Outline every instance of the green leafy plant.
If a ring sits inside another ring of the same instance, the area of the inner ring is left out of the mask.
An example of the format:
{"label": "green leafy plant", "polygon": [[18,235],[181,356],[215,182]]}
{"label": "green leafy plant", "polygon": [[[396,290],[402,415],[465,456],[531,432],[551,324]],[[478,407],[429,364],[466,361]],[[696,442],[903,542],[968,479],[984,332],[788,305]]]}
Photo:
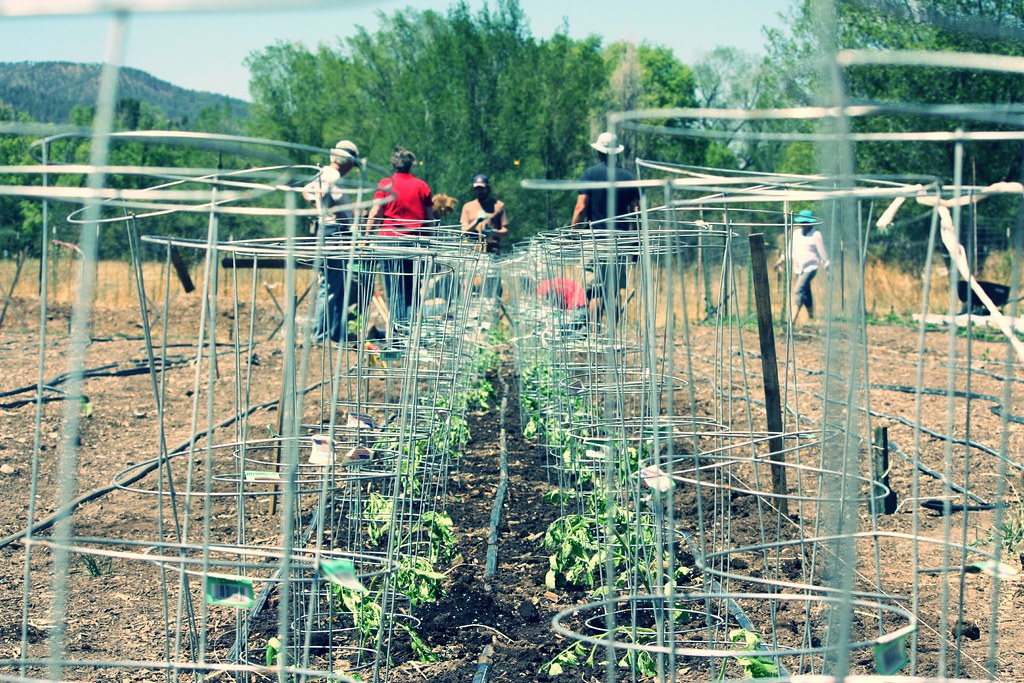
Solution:
{"label": "green leafy plant", "polygon": [[273,666],[279,662],[279,660],[283,662],[285,655],[281,651],[282,644],[277,637],[272,637],[267,640],[265,661],[267,667]]}
{"label": "green leafy plant", "polygon": [[[383,616],[382,610],[378,600],[371,597],[370,593],[356,590],[334,584],[332,588],[337,601],[338,609],[352,616],[354,626],[365,642],[374,642],[380,629]],[[410,639],[411,648],[419,660],[425,662],[437,661],[437,656],[426,644],[413,627],[403,621],[395,620],[394,625],[408,635]]]}
{"label": "green leafy plant", "polygon": [[421,516],[420,527],[427,532],[430,545],[429,560],[435,563],[450,563],[456,559],[455,550],[457,543],[457,539],[453,531],[453,523],[451,517],[447,514],[434,511],[428,511]]}
{"label": "green leafy plant", "polygon": [[458,457],[470,438],[470,432],[468,422],[462,417],[458,415],[453,415],[449,418],[448,425],[448,431],[447,438],[451,453],[453,457]]}
{"label": "green leafy plant", "polygon": [[414,629],[404,624],[400,624],[400,628],[404,630],[410,638],[411,648],[421,662],[436,662],[440,659],[425,642]]}
{"label": "green leafy plant", "polygon": [[[607,666],[607,660],[597,660],[598,652],[604,652],[605,646],[599,643],[588,647],[582,643],[577,642],[564,649],[548,662],[541,666],[539,672],[553,677],[564,673],[567,668],[578,666]],[[628,649],[617,661],[618,667],[632,670],[635,674],[654,678],[658,674],[656,662],[648,651]],[[621,638],[630,643],[647,644],[656,642],[656,632],[651,629],[620,626],[610,632],[615,637]]]}
{"label": "green leafy plant", "polygon": [[412,558],[404,557],[399,561],[396,573],[396,590],[410,599],[411,604],[415,607],[423,604],[435,602],[444,597],[445,593],[443,583],[446,578],[445,574],[434,571],[430,562],[423,558]]}
{"label": "green leafy plant", "polygon": [[1024,504],[1019,503],[1015,506],[1008,508],[1003,515],[1002,521],[991,529],[986,537],[980,541],[979,545],[999,547],[1005,552],[1014,553],[1024,542]]}
{"label": "green leafy plant", "polygon": [[81,412],[81,416],[84,418],[88,418],[92,416],[93,412],[93,404],[90,398],[84,394],[80,396]]}
{"label": "green leafy plant", "polygon": [[554,521],[545,532],[543,546],[553,551],[549,558],[549,569],[544,579],[548,590],[581,585],[593,588],[597,574],[605,557],[605,551],[598,542],[598,531],[595,518],[577,514],[564,516]]}
{"label": "green leafy plant", "polygon": [[110,572],[112,566],[113,558],[108,556],[103,563],[98,558],[88,554],[79,554],[78,557],[89,574],[93,578],[98,578]]}
{"label": "green leafy plant", "polygon": [[[738,664],[742,667],[746,678],[772,678],[778,676],[778,666],[773,658],[759,655],[746,655],[738,653],[732,656]],[[739,652],[756,652],[762,650],[762,640],[759,634],[745,629],[734,629],[729,632],[730,641],[735,645],[743,644]]]}
{"label": "green leafy plant", "polygon": [[367,529],[367,536],[371,545],[377,545],[390,532],[393,506],[392,501],[373,491],[370,495],[364,511],[364,517],[368,520]]}
{"label": "green leafy plant", "polygon": [[495,398],[496,392],[491,382],[485,378],[481,378],[477,382],[466,394],[466,399],[467,407],[481,411],[488,411],[491,407],[491,401]]}
{"label": "green leafy plant", "polygon": [[[445,596],[444,580],[448,577],[434,567],[439,564],[449,564],[457,558],[455,552],[457,542],[451,517],[444,513],[428,510],[406,533],[397,533],[396,546],[406,545],[413,538],[426,538],[429,550],[426,557],[400,557],[396,571],[391,576],[375,578],[367,590],[356,590],[348,587],[331,584],[338,610],[352,616],[354,626],[364,640],[375,641],[382,624],[383,614],[379,600],[369,597],[386,587],[385,581],[391,581],[390,587],[396,592],[407,597],[413,607],[437,601]],[[391,521],[393,502],[376,493],[371,493],[363,514],[368,521],[367,535],[375,545],[394,532]],[[437,661],[437,657],[413,627],[403,620],[395,620],[392,625],[409,636],[411,649],[421,662]]]}
{"label": "green leafy plant", "polygon": [[562,674],[567,667],[573,667],[581,665],[584,662],[591,666],[593,665],[592,659],[593,651],[591,651],[591,658],[584,660],[587,655],[587,647],[581,643],[577,642],[564,649],[548,662],[541,666],[539,672],[553,677]]}

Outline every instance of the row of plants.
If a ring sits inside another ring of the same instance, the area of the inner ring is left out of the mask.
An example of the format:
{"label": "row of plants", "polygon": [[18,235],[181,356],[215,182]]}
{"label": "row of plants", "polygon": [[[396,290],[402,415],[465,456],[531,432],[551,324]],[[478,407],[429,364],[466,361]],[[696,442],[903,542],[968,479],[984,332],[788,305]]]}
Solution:
{"label": "row of plants", "polygon": [[[440,459],[446,466],[460,458],[470,438],[469,425],[465,417],[466,410],[488,410],[493,407],[494,389],[489,379],[500,361],[499,346],[503,339],[501,331],[496,330],[488,337],[488,343],[476,349],[459,391],[442,405],[433,406],[440,416],[439,425],[423,438],[403,439],[397,432],[382,437],[374,445],[374,449],[397,451],[400,455],[397,491],[394,495],[385,495],[377,491],[370,492],[358,513],[364,521],[363,529],[367,549],[394,550],[398,561],[395,571],[375,577],[364,586],[331,584],[333,610],[349,619],[359,637],[358,646],[377,650],[389,633],[397,632],[403,635],[415,657],[422,662],[437,661],[437,657],[417,629],[413,617],[416,609],[442,600],[446,595],[445,585],[450,572],[463,561],[456,551],[458,541],[451,516],[438,508],[419,512],[412,521],[404,521],[399,512],[423,507],[431,491],[423,479],[424,463]],[[400,596],[408,601],[410,615],[398,615],[384,607],[394,604],[393,596]]]}
{"label": "row of plants", "polygon": [[[545,581],[548,591],[586,591],[592,601],[607,600],[609,605],[625,596],[649,596],[662,605],[660,623],[620,623],[597,639],[640,646],[664,644],[667,635],[683,629],[707,629],[705,616],[665,597],[701,591],[702,577],[669,542],[664,512],[672,502],[673,481],[667,477],[650,481],[642,466],[653,452],[653,438],[624,440],[622,431],[600,419],[601,408],[585,399],[583,392],[573,392],[552,364],[538,363],[524,367],[519,377],[524,437],[535,442],[558,472],[557,483],[543,498],[560,509],[560,515],[545,531],[541,545],[549,560]],[[732,661],[747,678],[777,676],[778,667],[774,659],[751,653],[763,651],[759,634],[741,628],[728,633],[736,651]],[[606,645],[573,642],[541,667],[540,674],[556,676],[573,667],[607,667]],[[618,649],[614,666],[654,680],[663,675],[656,658],[645,649]]]}

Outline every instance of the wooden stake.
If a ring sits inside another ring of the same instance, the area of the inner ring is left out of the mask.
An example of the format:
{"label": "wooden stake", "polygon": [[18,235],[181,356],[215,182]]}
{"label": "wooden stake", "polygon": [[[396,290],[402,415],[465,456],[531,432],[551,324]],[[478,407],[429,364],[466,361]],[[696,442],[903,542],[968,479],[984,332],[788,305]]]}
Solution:
{"label": "wooden stake", "polygon": [[190,293],[195,290],[195,286],[192,280],[187,266],[180,252],[176,246],[172,245],[170,249],[170,257],[173,268],[182,286],[185,293]]}
{"label": "wooden stake", "polygon": [[[772,312],[763,234],[751,234],[749,237],[752,281],[756,305],[768,430],[773,436],[769,439],[770,457],[772,461],[780,463],[785,461],[783,450],[781,402]],[[781,465],[772,465],[772,485],[780,513],[788,516],[788,490],[785,467]]]}
{"label": "wooden stake", "polygon": [[16,269],[10,286],[5,296],[2,310],[0,310],[0,326],[2,326],[4,320],[9,306],[13,298],[13,294],[21,275],[22,269],[26,259],[26,251],[24,248],[18,255],[16,265]]}
{"label": "wooden stake", "polygon": [[[281,474],[283,429],[285,422],[286,380],[282,377],[281,394],[278,402],[277,411],[276,430],[278,441],[275,451],[275,465],[277,473]],[[273,484],[268,505],[268,514],[273,517],[276,513],[278,508],[278,494],[281,489],[277,484]]]}
{"label": "wooden stake", "polygon": [[883,501],[883,513],[887,515],[894,514],[898,505],[897,493],[891,488],[889,472],[889,449],[887,427],[879,427],[875,429],[874,450],[875,479],[885,485],[889,490]]}

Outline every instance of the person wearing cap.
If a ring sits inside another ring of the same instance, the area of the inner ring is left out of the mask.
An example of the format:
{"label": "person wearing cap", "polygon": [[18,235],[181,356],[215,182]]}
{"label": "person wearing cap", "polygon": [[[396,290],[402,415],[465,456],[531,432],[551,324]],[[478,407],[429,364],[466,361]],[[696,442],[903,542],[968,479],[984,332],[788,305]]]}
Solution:
{"label": "person wearing cap", "polygon": [[497,266],[493,260],[501,251],[501,240],[507,237],[509,230],[507,213],[504,202],[496,200],[491,193],[491,184],[487,175],[477,173],[472,180],[472,189],[476,198],[463,206],[460,221],[463,234],[472,238],[479,243],[482,250],[491,256],[492,260],[484,265],[487,271],[486,277],[482,279],[483,286],[482,291],[484,298],[501,298],[503,289]]}
{"label": "person wearing cap", "polygon": [[[316,177],[302,188],[302,197],[318,209],[319,215],[314,228],[326,238],[339,236],[350,232],[354,222],[352,211],[337,208],[349,202],[339,183],[344,176],[361,162],[356,144],[347,140],[340,140],[330,151],[330,163],[319,171]],[[351,279],[344,266],[346,259],[324,259],[314,309],[313,341],[320,344],[327,338],[338,343],[342,338],[342,328],[349,315],[345,307],[352,306],[359,311],[361,300],[368,294],[360,276],[353,274],[350,289],[346,291],[346,281]]]}
{"label": "person wearing cap", "polygon": [[[381,180],[374,195],[374,200],[392,200],[385,203],[375,204],[368,214],[366,234],[376,233],[385,237],[414,237],[423,233],[424,229],[435,221],[431,189],[428,184],[411,173],[416,160],[415,154],[401,146],[395,146],[391,159],[392,175]],[[412,259],[392,259],[386,265],[385,286],[392,322],[403,323],[407,321],[416,296],[415,263]]]}
{"label": "person wearing cap", "polygon": [[[589,224],[593,231],[594,239],[609,242],[611,246],[606,245],[601,251],[605,254],[586,268],[593,273],[593,280],[589,283],[587,293],[595,322],[611,306],[621,315],[617,305],[621,297],[621,290],[627,287],[627,271],[625,258],[607,254],[615,252],[615,231],[635,231],[637,227],[636,219],[623,219],[622,215],[635,213],[639,206],[639,190],[635,187],[615,187],[611,194],[613,205],[609,214],[609,188],[580,189],[572,218],[571,227],[576,228]],[[608,183],[610,166],[616,183],[635,181],[635,175],[615,163],[615,158],[625,149],[613,132],[603,132],[591,146],[597,153],[598,163],[587,168],[580,177],[580,182],[593,183]]]}
{"label": "person wearing cap", "polygon": [[475,199],[466,203],[463,207],[460,221],[463,233],[475,236],[481,243],[485,253],[496,254],[500,253],[501,240],[507,237],[509,231],[507,214],[504,202],[495,199],[491,194],[491,185],[488,176],[479,174],[472,178],[472,189],[475,195]]}
{"label": "person wearing cap", "polygon": [[[819,268],[828,268],[830,264],[822,235],[816,228],[820,222],[809,209],[804,209],[793,217],[794,231],[789,246],[788,254],[793,273],[797,280],[792,299],[791,325],[795,323],[801,308],[806,308],[809,320],[814,318],[814,305],[811,287],[811,283]],[[783,252],[776,261],[775,268],[780,272],[784,267],[787,253]]]}

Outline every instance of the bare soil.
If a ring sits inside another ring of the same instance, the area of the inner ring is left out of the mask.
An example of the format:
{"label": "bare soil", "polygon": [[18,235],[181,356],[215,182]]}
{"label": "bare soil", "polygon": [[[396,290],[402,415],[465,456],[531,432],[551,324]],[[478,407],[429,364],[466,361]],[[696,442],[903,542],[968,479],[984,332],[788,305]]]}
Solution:
{"label": "bare soil", "polygon": [[[97,369],[82,384],[89,406],[76,448],[60,443],[67,401],[47,400],[37,419],[33,390],[39,378],[38,311],[31,301],[17,301],[21,323],[0,331],[4,368],[0,383],[0,537],[19,533],[32,518],[43,521],[56,510],[62,467],[74,467],[74,495],[107,489],[118,474],[157,456],[161,437],[169,450],[188,443],[194,429],[193,405],[213,413],[213,423],[228,419],[238,411],[235,403],[193,401],[207,380],[196,375],[194,339],[199,309],[179,305],[169,326],[181,353],[165,360],[163,434],[159,434],[152,381],[145,367],[145,349],[137,311],[96,309],[85,367]],[[420,663],[404,647],[393,647],[390,681],[471,681],[485,646],[493,647],[490,681],[539,680],[538,669],[569,644],[551,631],[551,619],[559,610],[594,599],[584,590],[550,591],[544,586],[549,557],[541,545],[544,530],[557,517],[557,508],[540,500],[553,484],[534,443],[520,437],[518,406],[508,362],[501,369],[511,393],[503,422],[507,426],[510,482],[501,520],[496,576],[484,579],[488,524],[498,483],[501,416],[494,412],[469,415],[471,439],[448,487],[447,509],[454,522],[462,560],[448,572],[445,599],[414,611],[421,633],[440,661]],[[825,367],[858,374],[871,386],[871,427],[888,427],[890,441],[905,454],[919,453],[924,464],[991,502],[1004,485],[1015,502],[1021,473],[1012,466],[1001,484],[997,457],[910,429],[913,422],[1014,455],[1024,452],[1024,432],[1015,420],[1004,435],[1001,420],[984,395],[1002,399],[1009,386],[1011,414],[1020,380],[1006,377],[1004,343],[974,340],[953,339],[943,332],[929,332],[919,353],[917,331],[899,327],[869,326],[866,358],[849,352],[840,330],[834,330],[830,363],[825,364],[823,325],[798,327],[791,347],[778,350],[790,405],[798,405],[804,417],[787,416],[787,430],[812,429],[821,417],[821,395],[846,385],[826,382]],[[73,553],[65,577],[68,583],[64,647],[68,658],[84,661],[164,661],[166,616],[178,606],[165,604],[158,572],[151,563],[94,557],[94,565]],[[1000,680],[1024,680],[1024,650],[1018,645],[1024,589],[1018,575],[1001,582],[999,594],[985,574],[954,578],[944,573],[919,575],[919,654],[919,674],[940,675],[937,651],[954,652],[959,631],[962,676],[982,678],[991,643],[997,640],[996,665]],[[33,544],[27,570],[25,544],[13,541],[0,551],[0,660],[19,657],[25,609],[30,659],[45,657],[54,621],[54,549]],[[78,506],[72,517],[75,538],[169,540],[169,531],[156,525],[159,497],[113,489]],[[912,497],[913,468],[904,458],[892,457],[891,482],[903,504],[898,514],[878,517],[878,531],[941,538],[948,528],[954,541],[975,542],[993,529],[995,511],[920,511]],[[857,589],[908,595],[914,580],[910,540],[888,537],[858,557]],[[283,361],[279,336],[241,354],[259,356],[244,405],[259,406],[251,424],[274,423]],[[729,345],[734,369],[723,395],[755,397],[753,421],[764,424],[757,336],[746,331]],[[834,579],[794,550],[781,568],[771,569],[757,553],[737,553],[731,560],[732,573],[753,578],[775,575],[795,581]],[[698,404],[710,407],[712,384],[723,380],[713,364],[724,360],[713,328],[691,329]],[[729,544],[734,547],[757,545],[764,536],[757,497],[738,493],[729,498]],[[73,351],[67,336],[69,311],[50,310],[43,379],[59,380]],[[798,642],[804,631],[804,606],[773,610],[752,600],[744,606],[750,618]],[[211,661],[225,661],[234,631],[234,612],[214,612],[206,645]],[[75,668],[75,680],[163,680],[163,673],[142,667]],[[217,396],[231,396],[235,379],[230,316],[219,321],[224,354]],[[198,502],[193,521],[210,520],[210,538],[231,537],[235,516],[211,503],[211,515]],[[692,492],[680,491],[676,503],[679,529],[694,534],[698,504]],[[811,504],[792,510],[784,538],[805,536],[819,508]],[[273,547],[279,537],[280,525],[269,519],[248,532]],[[938,480],[922,476],[917,498],[941,499],[946,491]],[[603,671],[582,667],[550,680],[603,680]],[[942,551],[920,543],[920,567],[942,565]],[[860,650],[852,661],[855,672],[873,672],[870,650]],[[256,325],[267,332],[278,322],[274,310],[260,311]],[[33,491],[33,441],[39,419],[38,490]],[[746,403],[717,420],[744,426]],[[851,512],[861,530],[871,529],[867,505]],[[918,384],[937,390],[917,400],[903,389]],[[836,424],[853,417],[838,409],[828,419]],[[1022,570],[1016,550],[1003,562]],[[265,609],[272,616],[278,603],[273,596]],[[9,664],[0,668],[5,675],[19,671]],[[999,602],[993,631],[992,601]],[[966,394],[949,396],[949,385]]]}

